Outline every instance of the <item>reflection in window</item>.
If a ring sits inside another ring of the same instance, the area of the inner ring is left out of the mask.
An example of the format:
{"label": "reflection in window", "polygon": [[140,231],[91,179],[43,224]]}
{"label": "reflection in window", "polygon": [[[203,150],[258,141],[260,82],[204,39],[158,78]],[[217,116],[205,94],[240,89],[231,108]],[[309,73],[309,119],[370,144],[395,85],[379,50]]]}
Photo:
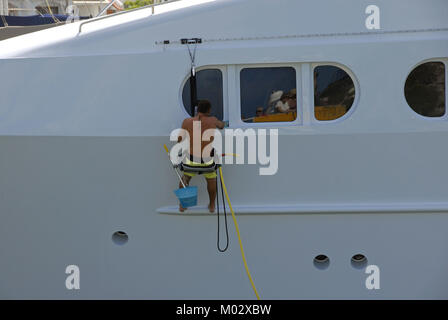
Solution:
{"label": "reflection in window", "polygon": [[405,94],[406,100],[410,107],[417,113],[423,116],[430,117],[440,117],[444,115],[446,107],[445,96],[445,65],[441,62],[428,62],[417,67],[411,72],[406,81],[405,86]]}
{"label": "reflection in window", "polygon": [[327,66],[317,66],[314,70],[314,101],[315,119],[322,121],[334,120],[341,117],[347,113],[353,104],[355,96],[355,88],[352,78],[343,70],[335,66],[325,65]]}
{"label": "reflection in window", "polygon": [[297,116],[296,70],[291,67],[270,67],[268,68],[247,68],[242,70],[240,74],[241,96],[241,117],[244,122],[281,122],[294,121]]}
{"label": "reflection in window", "polygon": [[[216,117],[220,120],[223,120],[223,79],[221,70],[217,69],[206,69],[197,72],[196,75],[197,99],[201,100],[205,99],[210,101],[212,105],[212,110],[211,115]],[[188,79],[183,89],[182,98],[184,106],[188,113],[191,115],[191,106],[190,83],[189,79]]]}

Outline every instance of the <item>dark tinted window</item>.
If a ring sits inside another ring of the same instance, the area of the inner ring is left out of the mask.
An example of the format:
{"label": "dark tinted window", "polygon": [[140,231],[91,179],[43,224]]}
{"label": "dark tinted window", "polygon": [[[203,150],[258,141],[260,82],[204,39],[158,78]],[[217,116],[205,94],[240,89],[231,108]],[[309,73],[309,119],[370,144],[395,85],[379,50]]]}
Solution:
{"label": "dark tinted window", "polygon": [[355,88],[352,78],[343,70],[335,66],[331,66],[319,66],[314,69],[314,101],[315,119],[322,121],[334,120],[341,117],[349,111],[353,104],[355,96]]}
{"label": "dark tinted window", "polygon": [[[223,79],[221,70],[217,69],[206,69],[197,72],[196,76],[197,90],[197,99],[199,100],[206,99],[210,101],[212,105],[212,115],[216,117],[221,120],[223,120]],[[191,105],[190,84],[190,80],[188,79],[183,89],[182,97],[184,106],[188,113],[191,115]]]}
{"label": "dark tinted window", "polygon": [[406,100],[410,107],[417,113],[423,116],[430,117],[440,117],[444,115],[446,110],[445,77],[445,65],[440,62],[428,62],[416,67],[410,74],[407,79],[405,86],[405,94]]}
{"label": "dark tinted window", "polygon": [[290,67],[270,67],[268,68],[248,68],[241,70],[240,76],[241,96],[241,117],[244,122],[277,122],[294,121],[297,116],[296,77],[296,72],[294,68]]}

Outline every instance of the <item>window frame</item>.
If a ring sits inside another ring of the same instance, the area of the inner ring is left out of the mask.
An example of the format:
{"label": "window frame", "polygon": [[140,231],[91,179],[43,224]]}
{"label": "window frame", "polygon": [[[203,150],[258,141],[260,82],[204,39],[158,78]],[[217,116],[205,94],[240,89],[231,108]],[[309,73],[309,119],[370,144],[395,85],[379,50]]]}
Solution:
{"label": "window frame", "polygon": [[[315,63],[310,63],[311,67],[310,87],[312,96],[311,97],[310,113],[311,115],[311,125],[320,125],[335,124],[344,121],[352,115],[357,107],[360,97],[360,88],[358,80],[355,75],[348,66],[339,63],[333,62],[313,62]],[[316,119],[315,115],[314,82],[314,76],[315,68],[320,66],[333,66],[339,68],[347,73],[350,77],[354,85],[355,91],[355,95],[354,100],[351,107],[349,111],[342,116],[336,119],[332,120],[320,120]]]}
{"label": "window frame", "polygon": [[[196,73],[205,70],[212,69],[221,71],[222,78],[223,100],[223,121],[229,121],[229,109],[228,107],[229,103],[228,86],[228,82],[227,65],[203,65],[205,66],[196,67]],[[190,72],[184,77],[181,83],[179,93],[178,92],[179,105],[183,113],[185,118],[192,117],[187,111],[186,107],[183,101],[183,91],[185,86],[187,82],[190,78]]]}
{"label": "window frame", "polygon": [[[228,121],[230,128],[270,128],[293,127],[308,127],[335,124],[344,121],[351,116],[357,109],[361,95],[360,85],[358,79],[348,66],[335,62],[297,62],[293,63],[267,63],[245,64],[211,65],[205,65],[196,67],[197,72],[209,69],[216,69],[221,71],[223,84],[223,121]],[[262,122],[256,123],[244,122],[241,118],[241,70],[249,68],[274,68],[277,67],[289,67],[294,69],[296,74],[297,106],[297,116],[294,121],[276,122]],[[352,105],[349,111],[341,117],[333,120],[318,120],[315,118],[314,101],[314,69],[319,66],[334,66],[343,70],[349,75],[353,82],[355,89],[355,97]],[[190,77],[190,71],[184,77],[179,88],[178,96],[179,102],[179,107],[185,118],[191,117],[187,111],[183,101],[183,89]],[[443,61],[447,59],[436,59],[436,61]],[[408,106],[415,115],[416,113]],[[441,118],[435,118],[436,121]]]}
{"label": "window frame", "polygon": [[[448,121],[448,58],[431,58],[429,59],[423,60],[415,64],[408,69],[403,83],[403,93],[402,98],[404,99],[404,103],[408,112],[410,112],[411,116],[416,116],[421,119],[428,121]],[[439,117],[430,117],[422,115],[416,112],[409,104],[406,98],[405,87],[406,89],[406,83],[411,73],[418,67],[422,65],[431,62],[438,62],[444,64],[445,74],[445,112],[443,116]]]}
{"label": "window frame", "polygon": [[[237,107],[228,111],[232,113],[230,119],[232,119],[230,126],[235,127],[243,127],[260,128],[301,126],[303,122],[303,92],[301,74],[301,63],[264,63],[260,64],[241,64],[235,65],[235,100]],[[262,122],[256,123],[244,122],[241,118],[242,105],[241,104],[241,71],[244,69],[273,68],[277,67],[289,67],[295,69],[297,97],[297,118],[293,121],[271,122]]]}

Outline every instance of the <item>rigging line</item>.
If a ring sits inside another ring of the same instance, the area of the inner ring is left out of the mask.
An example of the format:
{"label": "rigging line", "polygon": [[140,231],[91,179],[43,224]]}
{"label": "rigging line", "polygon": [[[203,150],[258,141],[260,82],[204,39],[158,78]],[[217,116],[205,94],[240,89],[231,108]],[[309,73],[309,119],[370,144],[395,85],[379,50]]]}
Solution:
{"label": "rigging line", "polygon": [[189,54],[191,61],[193,76],[195,75],[195,60],[197,47],[197,43],[195,43],[194,50],[192,54],[188,41],[187,44],[186,42]]}
{"label": "rigging line", "polygon": [[[194,116],[195,114],[196,109],[198,101],[197,100],[197,90],[196,75],[195,62],[197,45],[200,40],[198,39],[181,39],[181,43],[186,44],[187,46],[191,62],[191,67],[190,86],[190,90],[191,116]],[[191,40],[195,44],[194,48],[194,52],[192,53],[189,45]]]}
{"label": "rigging line", "polygon": [[45,14],[47,10],[43,7],[40,7],[45,11],[41,12],[38,8],[37,10],[37,6],[34,10],[41,16],[43,16],[43,14]]}
{"label": "rigging line", "polygon": [[[216,42],[239,41],[262,40],[288,39],[299,38],[328,37],[347,36],[377,35],[390,34],[397,34],[413,33],[424,32],[439,32],[448,31],[448,28],[428,28],[426,29],[418,29],[402,30],[380,31],[357,32],[337,33],[321,33],[313,34],[291,35],[286,35],[264,36],[257,37],[221,38],[202,39],[202,42]],[[165,44],[163,45],[174,44],[180,44],[180,41],[173,41],[166,40],[162,41],[156,41],[155,44],[158,45]]]}
{"label": "rigging line", "polygon": [[51,14],[53,19],[55,23],[59,23],[60,21],[55,17],[49,4],[48,0],[45,0],[50,14]]}
{"label": "rigging line", "polygon": [[1,15],[1,16],[3,23],[4,27],[8,27],[9,26],[4,16],[5,15]]}

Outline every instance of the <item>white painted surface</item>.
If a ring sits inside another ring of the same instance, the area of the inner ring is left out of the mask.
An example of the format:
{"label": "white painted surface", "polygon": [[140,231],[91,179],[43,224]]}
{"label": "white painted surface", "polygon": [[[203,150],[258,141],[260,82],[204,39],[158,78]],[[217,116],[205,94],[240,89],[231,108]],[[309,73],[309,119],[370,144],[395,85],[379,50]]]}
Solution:
{"label": "white painted surface", "polygon": [[[232,227],[230,251],[222,256],[216,252],[216,217],[199,215],[169,215],[156,212],[174,213],[176,180],[162,147],[172,129],[179,127],[185,113],[178,94],[191,66],[186,48],[178,44],[156,45],[156,41],[195,37],[207,40],[199,47],[197,66],[226,66],[229,126],[240,127],[236,84],[239,66],[253,64],[291,64],[298,69],[305,101],[303,113],[308,121],[279,127],[279,170],[276,176],[260,177],[256,166],[224,166],[224,173],[232,202],[239,211],[265,211],[265,215],[238,215],[249,265],[262,298],[359,298],[363,299],[416,298],[447,298],[448,177],[447,122],[443,119],[429,121],[415,114],[405,101],[403,90],[407,75],[418,64],[431,58],[447,62],[448,42],[447,1],[406,1],[407,11],[402,10],[403,1],[375,1],[381,9],[383,33],[365,34],[364,11],[369,2],[354,0],[342,8],[336,1],[250,0],[219,0],[152,16],[145,10],[91,23],[78,35],[79,24],[67,25],[0,42],[0,73],[9,75],[0,88],[0,257],[0,298],[208,298],[223,299],[254,298],[240,259]],[[358,85],[358,99],[352,114],[344,120],[325,125],[312,122],[312,65],[329,62],[347,67]],[[350,257],[360,252],[383,271],[380,291],[365,290],[365,273],[350,266]],[[66,266],[78,265],[82,275],[80,290],[68,291],[64,286]],[[330,267],[324,271],[314,268],[313,258],[320,253],[330,256]],[[128,232],[129,242],[122,246],[114,245],[111,234],[120,230]],[[192,181],[199,186],[199,206],[206,205],[206,190],[200,178]],[[259,40],[214,41],[215,39],[263,37]]]}

